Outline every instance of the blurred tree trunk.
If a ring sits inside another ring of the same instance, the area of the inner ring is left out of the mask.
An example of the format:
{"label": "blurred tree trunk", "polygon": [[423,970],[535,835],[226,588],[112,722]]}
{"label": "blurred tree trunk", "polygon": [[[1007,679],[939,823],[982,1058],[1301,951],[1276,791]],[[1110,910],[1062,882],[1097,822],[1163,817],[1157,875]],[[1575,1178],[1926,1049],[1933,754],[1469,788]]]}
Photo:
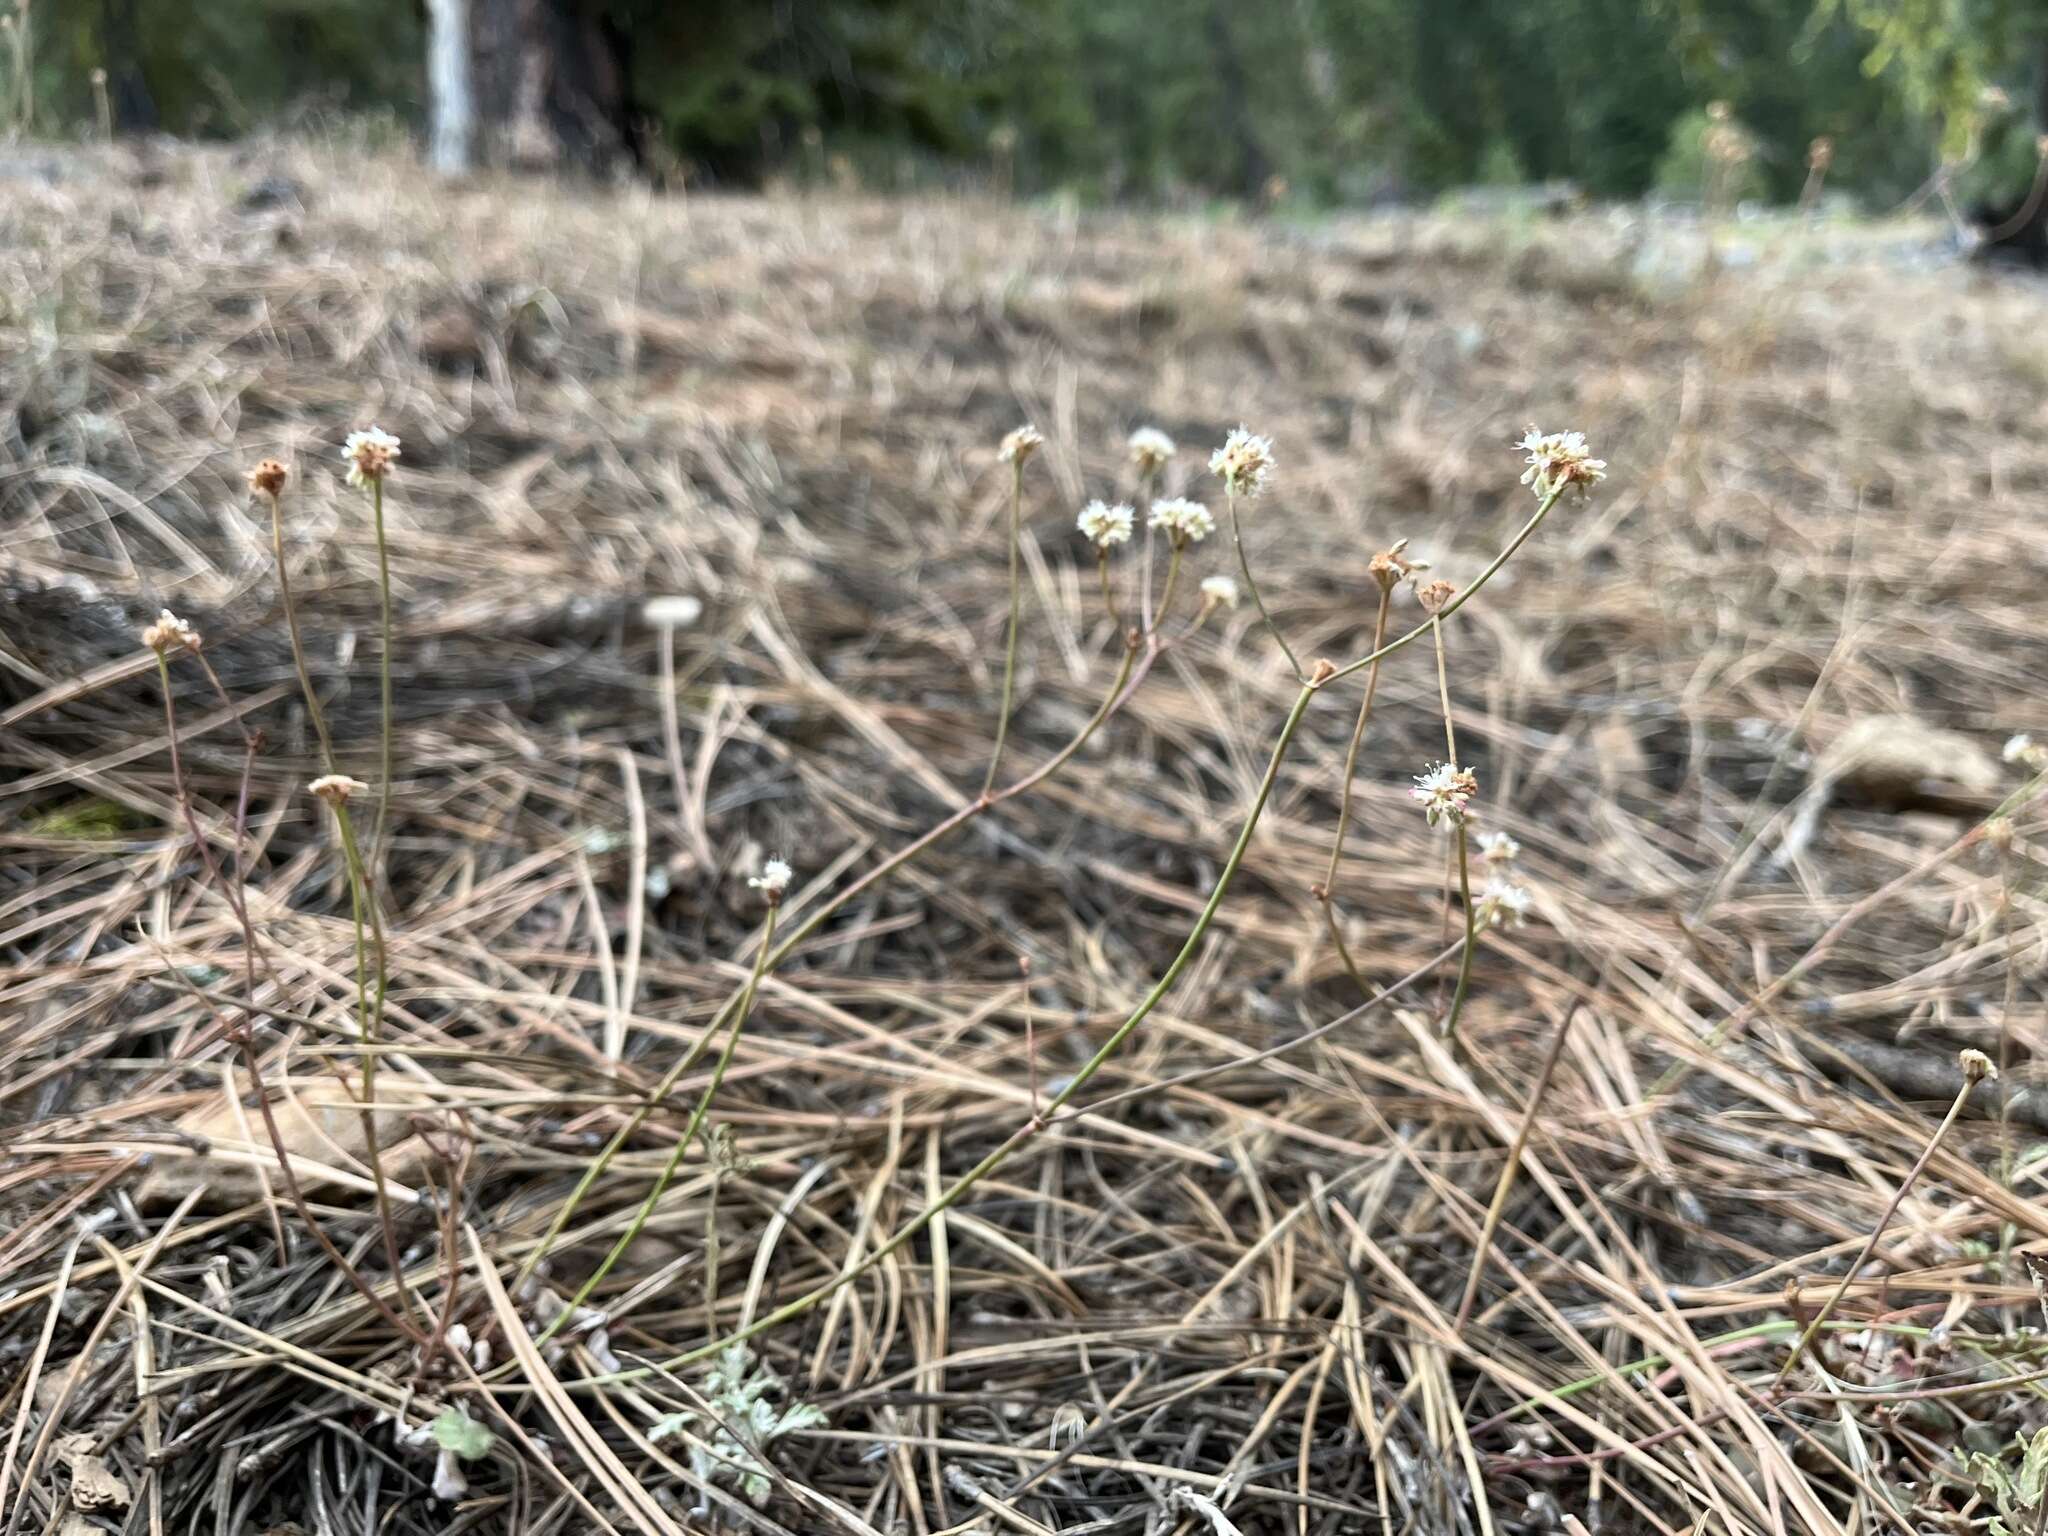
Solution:
{"label": "blurred tree trunk", "polygon": [[[1212,59],[1217,88],[1220,130],[1232,147],[1236,163],[1229,179],[1237,192],[1248,198],[1257,196],[1263,189],[1270,173],[1270,165],[1251,127],[1245,68],[1231,33],[1230,13],[1236,8],[1227,0],[1212,0],[1205,18],[1205,32]],[[1259,24],[1255,16],[1250,24]]]}
{"label": "blurred tree trunk", "polygon": [[143,75],[136,0],[101,0],[101,43],[106,64],[111,112],[117,131],[147,131],[155,128],[159,121],[156,106]]}
{"label": "blurred tree trunk", "polygon": [[572,165],[596,172],[612,169],[627,157],[628,144],[624,62],[618,46],[587,7],[570,0],[466,0],[480,155],[489,162],[533,169]]}
{"label": "blurred tree trunk", "polygon": [[430,125],[429,164],[442,175],[460,175],[473,168],[474,89],[469,44],[469,0],[428,0],[428,72],[431,120]]}

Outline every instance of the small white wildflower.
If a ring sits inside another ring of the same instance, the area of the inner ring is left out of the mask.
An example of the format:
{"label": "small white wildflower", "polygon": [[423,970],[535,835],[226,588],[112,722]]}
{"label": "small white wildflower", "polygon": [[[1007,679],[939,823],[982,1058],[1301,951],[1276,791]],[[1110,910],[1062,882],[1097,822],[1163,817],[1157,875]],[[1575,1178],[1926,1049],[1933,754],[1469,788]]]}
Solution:
{"label": "small white wildflower", "polygon": [[1239,589],[1234,579],[1226,575],[1216,575],[1205,578],[1200,585],[1200,591],[1205,600],[1229,609],[1236,609],[1240,600]]}
{"label": "small white wildflower", "polygon": [[1010,463],[1020,467],[1045,442],[1042,435],[1033,425],[1025,424],[1014,429],[1003,437],[999,446],[997,456],[1001,462]]}
{"label": "small white wildflower", "polygon": [[2004,746],[2002,755],[2005,762],[2037,769],[2048,765],[2048,746],[2038,745],[2030,735],[2023,733],[2010,737]]}
{"label": "small white wildflower", "polygon": [[1106,551],[1110,546],[1128,541],[1133,533],[1134,509],[1127,504],[1109,505],[1098,499],[1088,503],[1077,518],[1077,529],[1100,549]]}
{"label": "small white wildflower", "polygon": [[1519,843],[1504,831],[1495,831],[1482,834],[1478,840],[1482,860],[1490,864],[1507,864],[1515,860],[1521,851]]}
{"label": "small white wildflower", "polygon": [[346,482],[351,488],[359,488],[384,478],[388,473],[391,465],[400,455],[400,439],[374,426],[350,433],[342,450],[342,458],[349,466]]}
{"label": "small white wildflower", "polygon": [[1209,465],[1211,472],[1219,476],[1233,493],[1251,498],[1262,494],[1274,465],[1271,439],[1252,433],[1241,425],[1229,434],[1224,445],[1213,453]]}
{"label": "small white wildflower", "polygon": [[1532,425],[1514,447],[1525,452],[1527,467],[1520,482],[1531,486],[1539,501],[1575,485],[1581,494],[1606,476],[1606,461],[1592,458],[1584,434],[1575,430],[1545,435]]}
{"label": "small white wildflower", "polygon": [[193,626],[167,609],[160,610],[157,620],[142,630],[142,643],[161,655],[177,647],[197,651],[201,645],[201,637]]}
{"label": "small white wildflower", "polygon": [[1424,809],[1426,820],[1430,826],[1463,824],[1467,816],[1467,806],[1479,789],[1473,772],[1450,763],[1440,763],[1423,774],[1416,776],[1409,793]]}
{"label": "small white wildflower", "polygon": [[664,629],[686,627],[695,623],[701,617],[703,604],[697,597],[686,594],[651,596],[642,605],[642,619],[651,627]]}
{"label": "small white wildflower", "polygon": [[779,901],[792,881],[793,869],[783,858],[769,858],[763,865],[761,873],[748,879],[748,887],[762,891],[771,902]]}
{"label": "small white wildflower", "polygon": [[1133,432],[1128,441],[1129,455],[1141,474],[1155,475],[1177,451],[1175,441],[1162,431],[1153,427],[1143,427]]}
{"label": "small white wildflower", "polygon": [[1151,527],[1166,531],[1176,546],[1202,541],[1214,528],[1214,518],[1207,508],[1200,503],[1184,498],[1167,498],[1153,502],[1148,520]]}
{"label": "small white wildflower", "polygon": [[1507,926],[1524,927],[1533,902],[1530,894],[1524,887],[1497,879],[1488,883],[1480,897],[1476,914],[1479,925],[1487,927]]}
{"label": "small white wildflower", "polygon": [[307,786],[311,793],[333,805],[345,804],[354,794],[367,792],[369,786],[363,782],[341,774],[328,774],[315,779]]}

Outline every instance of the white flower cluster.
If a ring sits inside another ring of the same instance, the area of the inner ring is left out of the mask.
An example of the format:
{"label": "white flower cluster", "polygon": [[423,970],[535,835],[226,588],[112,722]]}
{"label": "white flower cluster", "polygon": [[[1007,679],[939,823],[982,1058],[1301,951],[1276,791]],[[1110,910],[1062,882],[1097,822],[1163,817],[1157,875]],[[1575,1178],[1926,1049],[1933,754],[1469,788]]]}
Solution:
{"label": "white flower cluster", "polygon": [[311,793],[333,805],[345,804],[354,794],[368,792],[369,785],[343,774],[328,774],[315,779],[307,786]]}
{"label": "white flower cluster", "polygon": [[1184,498],[1165,498],[1152,503],[1148,522],[1151,527],[1165,531],[1176,548],[1202,541],[1215,527],[1213,515],[1200,503]]}
{"label": "white flower cluster", "polygon": [[350,433],[342,449],[342,458],[349,466],[346,482],[351,488],[359,488],[383,479],[388,473],[392,463],[400,457],[400,439],[374,426]]}
{"label": "white flower cluster", "polygon": [[772,857],[765,861],[760,874],[747,879],[749,887],[760,891],[772,901],[778,901],[787,890],[793,878],[793,870],[789,863],[778,857]]}
{"label": "white flower cluster", "polygon": [[2002,755],[2005,763],[2021,765],[2035,772],[2048,767],[2048,745],[2036,743],[2030,735],[2022,733],[2010,737],[2004,746]]}
{"label": "white flower cluster", "polygon": [[1525,453],[1527,467],[1521,479],[1540,500],[1575,486],[1581,494],[1606,477],[1606,462],[1592,457],[1583,433],[1573,431],[1545,435],[1532,425],[1515,447]]}
{"label": "white flower cluster", "polygon": [[1128,448],[1131,459],[1141,474],[1148,476],[1157,474],[1177,451],[1174,440],[1156,427],[1143,427],[1133,432],[1128,441]]}
{"label": "white flower cluster", "polygon": [[1205,578],[1200,584],[1200,591],[1206,602],[1229,609],[1236,609],[1240,600],[1239,589],[1235,580],[1228,575],[1216,575]]}
{"label": "white flower cluster", "polygon": [[1134,509],[1127,504],[1109,505],[1098,499],[1088,503],[1077,518],[1077,529],[1100,549],[1106,552],[1112,545],[1126,542],[1131,538],[1134,521]]}
{"label": "white flower cluster", "polygon": [[1000,461],[1020,466],[1045,442],[1042,435],[1033,425],[1025,424],[1014,429],[1004,436],[999,446],[997,456]]}
{"label": "white flower cluster", "polygon": [[1476,777],[1472,771],[1447,762],[1439,764],[1415,778],[1409,794],[1422,806],[1429,826],[1461,826],[1467,818],[1469,802],[1478,792]]}
{"label": "white flower cluster", "polygon": [[193,626],[167,609],[161,610],[157,619],[142,631],[142,643],[162,655],[177,647],[197,651],[201,645],[201,637]]}
{"label": "white flower cluster", "polygon": [[1219,476],[1233,494],[1253,498],[1262,494],[1274,465],[1273,449],[1270,439],[1252,433],[1241,425],[1229,434],[1224,444],[1211,455],[1210,471]]}

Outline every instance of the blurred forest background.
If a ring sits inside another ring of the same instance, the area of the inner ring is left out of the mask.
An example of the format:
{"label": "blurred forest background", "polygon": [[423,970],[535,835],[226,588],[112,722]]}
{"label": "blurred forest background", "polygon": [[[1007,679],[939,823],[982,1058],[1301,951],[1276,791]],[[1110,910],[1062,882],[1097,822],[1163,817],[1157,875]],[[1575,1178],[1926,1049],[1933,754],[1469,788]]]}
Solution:
{"label": "blurred forest background", "polygon": [[1061,191],[1096,200],[1285,199],[1309,207],[1411,200],[1455,187],[1568,180],[1595,197],[1698,196],[1717,103],[1726,102],[1742,146],[1733,195],[1783,201],[1799,196],[1814,140],[1830,140],[1829,185],[1874,208],[1908,196],[1944,158],[1959,167],[1958,193],[2007,200],[2031,181],[2048,99],[2048,0],[1269,0],[692,0],[20,0],[23,24],[11,28],[15,125],[60,132],[93,126],[217,137],[334,114],[378,116],[420,132],[430,116],[429,31],[457,11],[472,58],[481,155],[632,165],[707,186],[830,177],[886,189],[978,175],[1026,194]]}

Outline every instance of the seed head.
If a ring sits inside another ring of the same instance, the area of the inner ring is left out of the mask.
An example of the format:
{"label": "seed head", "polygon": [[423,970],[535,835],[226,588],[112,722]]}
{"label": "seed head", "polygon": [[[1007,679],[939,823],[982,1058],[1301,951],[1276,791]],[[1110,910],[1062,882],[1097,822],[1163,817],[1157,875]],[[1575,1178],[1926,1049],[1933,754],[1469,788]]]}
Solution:
{"label": "seed head", "polygon": [[1572,431],[1545,435],[1532,425],[1515,447],[1525,452],[1527,467],[1520,482],[1531,486],[1539,500],[1547,499],[1555,492],[1576,486],[1582,496],[1589,487],[1606,477],[1606,461],[1592,458],[1583,433]]}
{"label": "seed head", "polygon": [[1519,843],[1504,831],[1495,831],[1482,834],[1478,840],[1482,860],[1491,865],[1505,866],[1517,859],[1521,850]]}
{"label": "seed head", "polygon": [[1184,498],[1167,498],[1153,502],[1148,520],[1151,527],[1165,530],[1176,547],[1202,541],[1214,528],[1214,517],[1203,504]]}
{"label": "seed head", "polygon": [[1234,579],[1226,575],[1214,575],[1204,579],[1200,584],[1200,592],[1205,601],[1213,605],[1235,610],[1240,600],[1239,589]]}
{"label": "seed head", "polygon": [[1042,434],[1032,425],[1026,424],[1014,429],[1004,436],[999,446],[997,456],[1000,461],[1021,467],[1044,442]]}
{"label": "seed head", "polygon": [[1439,579],[1417,586],[1416,595],[1424,610],[1433,615],[1441,612],[1457,594],[1456,586],[1446,580]]}
{"label": "seed head", "polygon": [[199,650],[202,642],[200,634],[187,622],[168,610],[160,610],[158,619],[143,629],[142,638],[144,645],[162,655],[176,649]]}
{"label": "seed head", "polygon": [[311,793],[334,806],[344,805],[354,794],[367,792],[368,784],[341,774],[329,774],[313,780],[308,786]]}
{"label": "seed head", "polygon": [[1427,561],[1412,561],[1405,558],[1403,552],[1409,541],[1405,536],[1389,548],[1374,555],[1369,563],[1368,572],[1384,592],[1389,592],[1401,581],[1430,568]]}
{"label": "seed head", "polygon": [[1474,772],[1449,763],[1440,763],[1423,774],[1416,776],[1409,793],[1423,807],[1427,823],[1432,826],[1459,826],[1467,820],[1469,802],[1479,792]]}
{"label": "seed head", "polygon": [[1134,519],[1134,509],[1128,504],[1109,505],[1098,499],[1087,504],[1077,518],[1077,529],[1100,549],[1106,552],[1112,545],[1126,542],[1131,538]]}
{"label": "seed head", "polygon": [[1224,445],[1212,454],[1209,465],[1211,472],[1219,476],[1233,494],[1253,498],[1262,494],[1274,465],[1271,439],[1251,433],[1246,427],[1240,426],[1229,434]]}
{"label": "seed head", "polygon": [[285,465],[276,459],[266,458],[257,463],[248,473],[247,479],[252,493],[267,496],[274,499],[280,496],[288,481],[289,473]]}
{"label": "seed head", "polygon": [[342,451],[342,457],[349,466],[346,481],[351,488],[359,488],[381,480],[388,474],[392,464],[400,455],[400,439],[374,426],[350,433]]}
{"label": "seed head", "polygon": [[1967,1083],[1974,1085],[1989,1079],[1996,1080],[1999,1074],[1997,1068],[1988,1055],[1978,1049],[1963,1049],[1959,1055],[1959,1063]]}
{"label": "seed head", "polygon": [[778,904],[792,881],[793,873],[791,866],[779,857],[772,857],[764,862],[760,875],[748,878],[749,887],[761,891],[771,905]]}
{"label": "seed head", "polygon": [[1524,887],[1496,878],[1488,883],[1480,896],[1475,914],[1480,927],[1524,927],[1532,905],[1531,895]]}
{"label": "seed head", "polygon": [[1166,433],[1154,427],[1143,427],[1133,432],[1128,441],[1128,450],[1133,463],[1142,475],[1150,476],[1158,473],[1176,452],[1176,444]]}

